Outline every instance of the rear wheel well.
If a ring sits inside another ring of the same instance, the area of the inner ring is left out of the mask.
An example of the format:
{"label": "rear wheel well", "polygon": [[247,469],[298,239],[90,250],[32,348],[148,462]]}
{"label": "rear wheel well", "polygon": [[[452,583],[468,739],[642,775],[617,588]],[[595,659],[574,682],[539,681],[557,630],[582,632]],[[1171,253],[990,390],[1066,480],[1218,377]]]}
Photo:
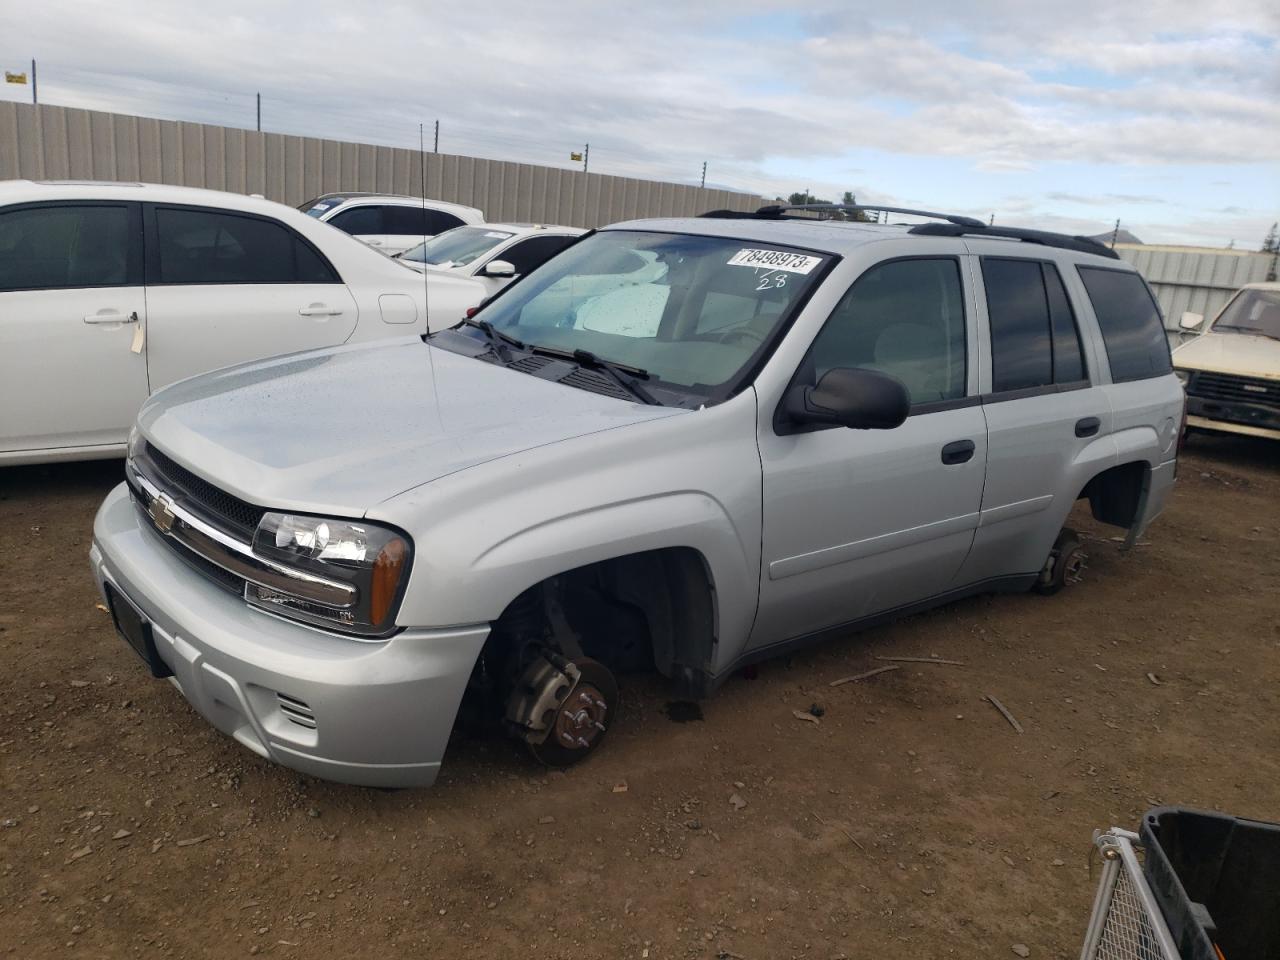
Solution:
{"label": "rear wheel well", "polygon": [[534,657],[548,649],[570,658],[586,656],[599,661],[617,674],[654,669],[666,676],[681,676],[688,670],[705,670],[709,666],[716,636],[715,590],[705,559],[695,548],[675,547],[619,556],[560,573],[527,588],[510,603],[495,622],[477,668],[498,691],[508,687]]}
{"label": "rear wheel well", "polygon": [[1100,522],[1125,528],[1131,527],[1137,518],[1150,473],[1150,466],[1144,461],[1136,461],[1109,468],[1091,479],[1085,486],[1080,495],[1081,499],[1088,498],[1094,518]]}

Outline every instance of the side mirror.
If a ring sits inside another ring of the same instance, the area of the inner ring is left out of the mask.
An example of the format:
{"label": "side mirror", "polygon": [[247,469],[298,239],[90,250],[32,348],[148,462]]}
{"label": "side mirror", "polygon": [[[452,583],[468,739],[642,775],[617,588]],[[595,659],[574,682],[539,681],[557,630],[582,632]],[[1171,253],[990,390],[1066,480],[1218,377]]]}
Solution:
{"label": "side mirror", "polygon": [[794,386],[785,397],[783,407],[788,418],[795,424],[828,424],[857,429],[892,429],[902,424],[909,414],[910,400],[907,388],[900,380],[882,372],[866,368],[833,368],[825,373],[814,387]]}
{"label": "side mirror", "polygon": [[1180,320],[1180,327],[1185,330],[1193,330],[1201,326],[1204,321],[1204,315],[1188,311],[1183,313]]}
{"label": "side mirror", "polygon": [[507,278],[514,277],[516,273],[514,265],[507,261],[495,259],[490,261],[483,267],[481,272],[485,276],[493,278]]}

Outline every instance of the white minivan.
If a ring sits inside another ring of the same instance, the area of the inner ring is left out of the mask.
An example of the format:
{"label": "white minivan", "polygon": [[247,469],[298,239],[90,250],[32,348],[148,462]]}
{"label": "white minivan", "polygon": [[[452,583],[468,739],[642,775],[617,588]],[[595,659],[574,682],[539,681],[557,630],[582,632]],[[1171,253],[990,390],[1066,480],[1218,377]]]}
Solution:
{"label": "white minivan", "polygon": [[428,280],[338,231],[285,205],[258,198],[180,187],[119,183],[51,183],[0,181],[0,464],[123,456],[130,426],[147,395],[174,381],[235,363],[343,343],[427,332],[436,329],[456,323],[488,294],[480,281],[437,274]]}

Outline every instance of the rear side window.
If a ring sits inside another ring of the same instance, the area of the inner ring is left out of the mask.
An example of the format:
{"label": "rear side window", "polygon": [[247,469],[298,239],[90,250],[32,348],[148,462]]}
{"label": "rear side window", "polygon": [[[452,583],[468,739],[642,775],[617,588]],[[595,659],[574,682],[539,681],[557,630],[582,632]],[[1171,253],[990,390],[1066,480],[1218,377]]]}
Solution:
{"label": "rear side window", "polygon": [[463,221],[457,217],[441,211],[429,208],[402,206],[387,206],[382,208],[384,229],[378,232],[397,235],[433,236],[446,230],[463,225]]}
{"label": "rear side window", "polygon": [[992,393],[1030,389],[1085,380],[1085,373],[1079,338],[1073,313],[1058,271],[1052,264],[1020,259],[982,258],[982,267],[989,314],[992,350]]}
{"label": "rear side window", "polygon": [[1082,266],[1077,268],[1084,284],[1100,326],[1114,383],[1162,376],[1172,371],[1170,349],[1158,308],[1147,286],[1136,272]]}
{"label": "rear side window", "polygon": [[258,284],[338,282],[331,267],[316,251],[283,225],[269,220],[205,210],[157,208],[155,213],[157,233],[157,282],[167,284]]}
{"label": "rear side window", "polygon": [[867,367],[889,374],[904,382],[913,405],[958,399],[966,394],[966,353],[963,296],[958,263],[952,258],[921,258],[881,263],[859,277],[837,306],[811,346],[801,381],[813,385],[831,368]]}
{"label": "rear side window", "polygon": [[103,205],[77,206],[56,205],[0,212],[0,291],[36,289],[110,287],[142,282],[137,267],[130,269],[130,255],[136,255],[137,246],[129,230],[130,216],[128,207]]}

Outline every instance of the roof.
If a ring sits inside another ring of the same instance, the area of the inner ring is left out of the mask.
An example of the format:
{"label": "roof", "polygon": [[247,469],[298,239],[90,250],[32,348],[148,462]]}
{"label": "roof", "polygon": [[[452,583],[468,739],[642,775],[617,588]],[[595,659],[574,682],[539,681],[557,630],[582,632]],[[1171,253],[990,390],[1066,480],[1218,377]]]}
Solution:
{"label": "roof", "polygon": [[577,236],[587,232],[586,228],[573,227],[564,225],[523,223],[488,223],[474,224],[469,226],[493,230],[498,230],[516,233],[534,233],[544,231],[568,234]]}
{"label": "roof", "polygon": [[1081,248],[1074,238],[1030,230],[1015,230],[1011,228],[993,228],[989,233],[984,225],[970,229],[962,225],[942,223],[907,224],[879,224],[860,221],[825,219],[754,217],[748,214],[729,218],[707,217],[636,220],[613,224],[603,229],[624,229],[687,233],[766,243],[784,244],[834,254],[846,255],[869,243],[895,239],[954,237],[959,240],[996,242],[1018,246],[1021,240],[1031,241],[1020,252],[1029,254],[1037,236],[1054,242],[1036,245],[1041,251],[1047,246],[1061,247],[1085,256],[1111,259],[1114,255],[1104,248],[1095,251]]}
{"label": "roof", "polygon": [[452,202],[406,195],[354,191],[325,194],[308,201],[308,206],[327,200],[339,201],[339,205],[353,200],[388,202],[399,205],[412,206],[429,205],[431,209],[465,211],[483,218],[483,213],[479,208]]}
{"label": "roof", "polygon": [[280,217],[282,208],[291,211],[291,207],[261,197],[200,188],[131,182],[51,180],[47,181],[9,180],[0,182],[0,202],[5,204],[58,199],[76,200],[117,199],[188,204],[267,214]]}

